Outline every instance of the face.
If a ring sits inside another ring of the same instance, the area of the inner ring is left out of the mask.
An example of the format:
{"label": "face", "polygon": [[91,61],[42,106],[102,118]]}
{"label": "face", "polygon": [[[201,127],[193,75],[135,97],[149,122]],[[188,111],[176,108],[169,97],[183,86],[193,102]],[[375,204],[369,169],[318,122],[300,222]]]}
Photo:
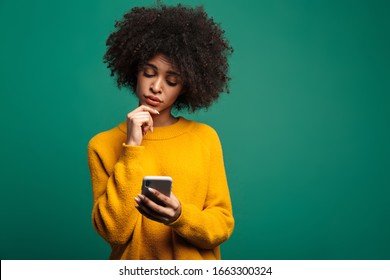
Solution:
{"label": "face", "polygon": [[157,55],[149,60],[140,70],[137,77],[137,84],[136,91],[140,105],[147,105],[157,110],[161,113],[170,113],[175,101],[181,93],[183,87],[183,83],[177,68],[172,65],[167,57],[161,55]]}

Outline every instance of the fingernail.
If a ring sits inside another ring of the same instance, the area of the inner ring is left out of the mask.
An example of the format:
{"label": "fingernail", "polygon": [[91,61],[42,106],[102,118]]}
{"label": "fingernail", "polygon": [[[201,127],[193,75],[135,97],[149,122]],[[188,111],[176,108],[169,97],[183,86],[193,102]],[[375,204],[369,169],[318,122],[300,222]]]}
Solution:
{"label": "fingernail", "polygon": [[138,196],[142,201],[144,198],[145,197],[141,194],[138,194]]}
{"label": "fingernail", "polygon": [[150,129],[153,134],[153,127],[150,128],[152,129]]}
{"label": "fingernail", "polygon": [[137,202],[140,202],[140,199],[136,197],[133,199]]}
{"label": "fingernail", "polygon": [[156,113],[159,114],[160,114],[159,111],[155,110]]}
{"label": "fingernail", "polygon": [[155,189],[154,189],[150,187],[148,187],[148,191],[152,192],[150,193],[155,193]]}

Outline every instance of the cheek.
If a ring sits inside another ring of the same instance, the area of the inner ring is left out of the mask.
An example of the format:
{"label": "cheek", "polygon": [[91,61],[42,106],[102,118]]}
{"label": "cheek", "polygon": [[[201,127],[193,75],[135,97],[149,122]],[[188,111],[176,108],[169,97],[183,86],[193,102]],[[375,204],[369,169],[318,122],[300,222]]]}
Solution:
{"label": "cheek", "polygon": [[181,88],[179,89],[175,89],[170,92],[169,96],[171,96],[172,103],[175,102],[176,99],[180,96],[182,88],[181,90]]}
{"label": "cheek", "polygon": [[138,75],[137,78],[136,93],[138,97],[144,90],[145,84],[146,84],[144,79],[143,79],[142,75]]}
{"label": "cheek", "polygon": [[182,85],[178,85],[174,90],[173,93],[176,97],[176,98],[181,95],[183,90],[183,86]]}

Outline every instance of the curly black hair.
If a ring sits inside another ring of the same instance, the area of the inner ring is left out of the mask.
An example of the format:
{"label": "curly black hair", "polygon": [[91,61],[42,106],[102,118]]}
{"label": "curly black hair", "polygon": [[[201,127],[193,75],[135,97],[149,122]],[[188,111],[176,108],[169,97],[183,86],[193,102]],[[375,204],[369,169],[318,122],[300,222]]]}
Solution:
{"label": "curly black hair", "polygon": [[115,76],[118,87],[126,87],[135,92],[138,72],[145,63],[156,55],[161,54],[167,57],[173,65],[177,67],[183,81],[183,92],[177,99],[174,106],[176,110],[187,109],[193,112],[202,108],[207,108],[224,92],[229,93],[228,56],[233,52],[233,48],[229,45],[219,24],[212,19],[208,17],[203,7],[190,8],[180,4],[176,6],[136,7],[125,14],[123,19],[115,23],[116,30],[110,34],[106,42],[107,50],[104,56],[104,61],[111,72],[111,76]]}

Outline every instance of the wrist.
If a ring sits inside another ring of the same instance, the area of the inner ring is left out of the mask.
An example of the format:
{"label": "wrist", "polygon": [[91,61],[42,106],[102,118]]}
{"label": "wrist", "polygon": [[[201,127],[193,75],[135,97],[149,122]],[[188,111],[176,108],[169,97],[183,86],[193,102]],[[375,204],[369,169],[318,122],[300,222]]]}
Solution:
{"label": "wrist", "polygon": [[139,146],[142,144],[138,141],[136,141],[132,139],[127,139],[125,143],[126,145],[131,146]]}

